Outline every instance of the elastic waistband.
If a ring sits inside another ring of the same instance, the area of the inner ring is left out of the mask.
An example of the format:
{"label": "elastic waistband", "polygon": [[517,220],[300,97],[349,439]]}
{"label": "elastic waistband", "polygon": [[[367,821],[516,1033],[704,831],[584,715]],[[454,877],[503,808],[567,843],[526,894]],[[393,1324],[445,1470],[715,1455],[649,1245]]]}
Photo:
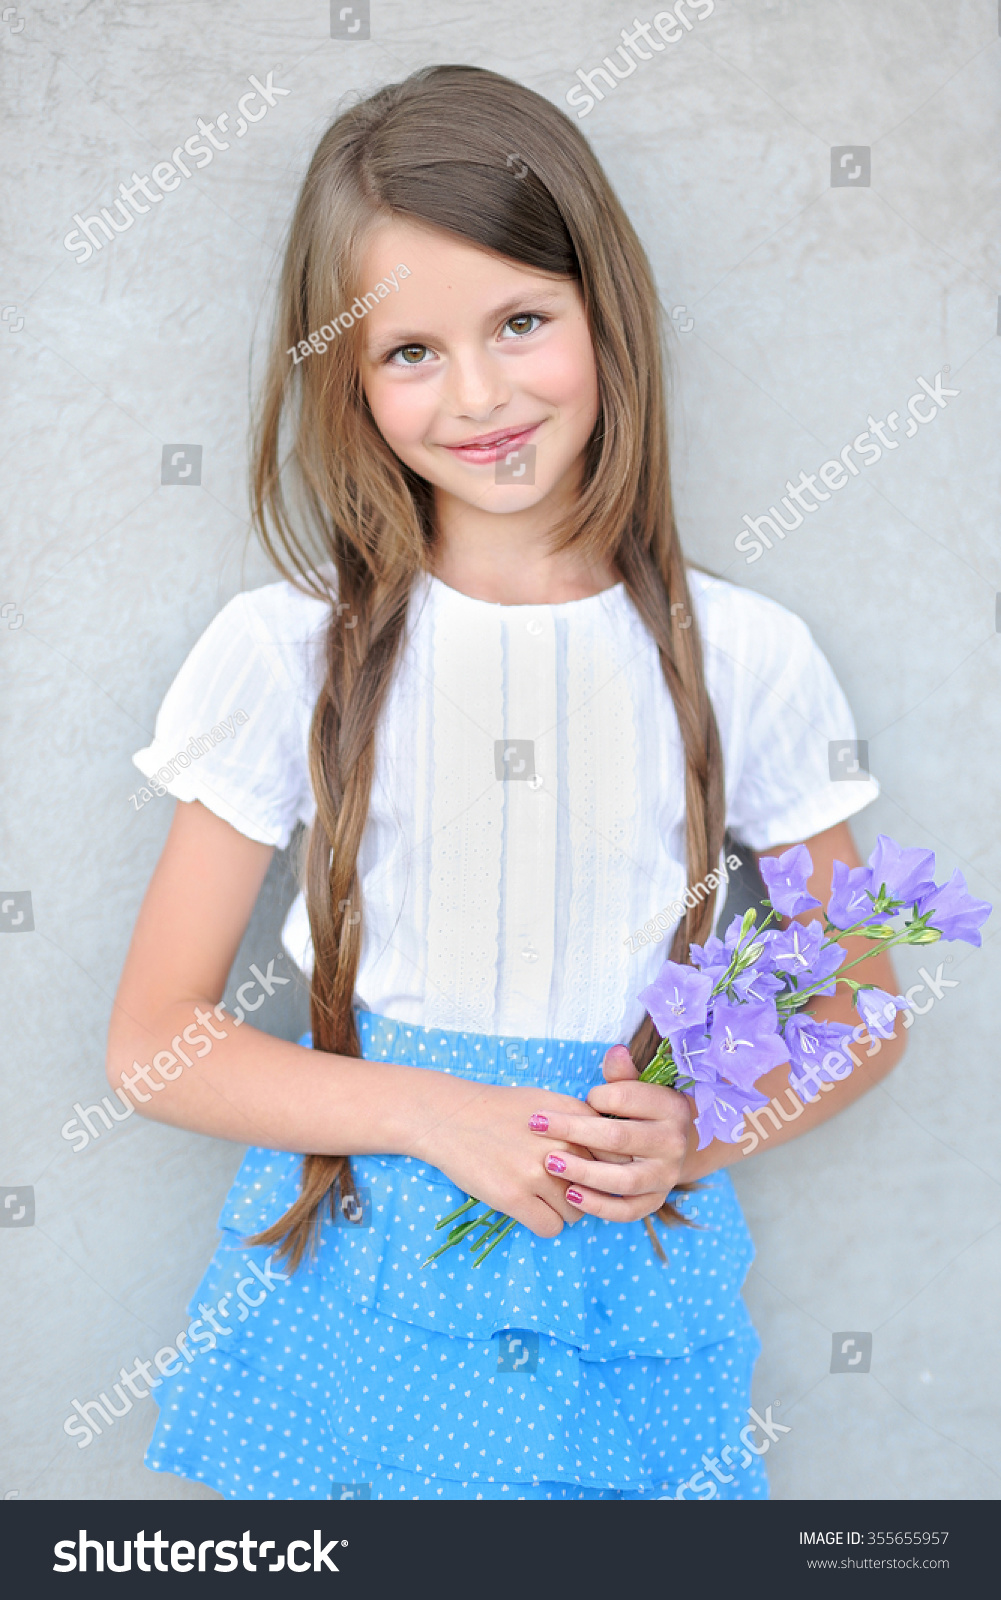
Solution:
{"label": "elastic waistband", "polygon": [[578,1094],[603,1081],[602,1060],[613,1043],[484,1034],[418,1026],[355,1007],[355,1013],[363,1058],[431,1069],[501,1086],[531,1084],[561,1092]]}

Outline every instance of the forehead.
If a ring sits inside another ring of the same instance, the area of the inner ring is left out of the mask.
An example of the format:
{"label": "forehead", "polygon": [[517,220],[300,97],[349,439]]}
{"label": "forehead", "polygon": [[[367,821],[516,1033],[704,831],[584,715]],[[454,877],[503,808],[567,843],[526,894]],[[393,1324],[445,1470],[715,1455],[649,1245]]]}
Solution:
{"label": "forehead", "polygon": [[[448,231],[398,218],[381,218],[368,229],[360,258],[361,294],[384,281],[391,292],[379,301],[380,322],[395,314],[434,310],[450,313],[460,306],[488,309],[526,291],[555,303],[572,299],[576,292],[575,280],[555,277],[479,247]],[[403,264],[410,274],[402,280],[397,270]],[[392,274],[401,287],[393,289]]]}

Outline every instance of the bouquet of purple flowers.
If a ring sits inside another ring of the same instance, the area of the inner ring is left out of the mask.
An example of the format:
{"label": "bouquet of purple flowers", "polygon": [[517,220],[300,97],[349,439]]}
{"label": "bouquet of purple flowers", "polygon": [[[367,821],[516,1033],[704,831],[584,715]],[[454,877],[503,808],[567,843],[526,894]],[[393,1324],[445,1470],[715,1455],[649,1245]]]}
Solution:
{"label": "bouquet of purple flowers", "polygon": [[[848,987],[870,1038],[892,1038],[896,1013],[907,1011],[907,1000],[845,975],[880,949],[958,939],[980,947],[980,930],[992,906],[971,896],[959,870],[943,885],[934,882],[934,852],[903,847],[881,834],[866,866],[853,869],[836,860],[824,921],[771,929],[769,923],[822,905],[806,888],[814,867],[806,845],[798,845],[778,857],[762,857],[759,868],[769,894],[767,915],[758,927],[755,909],[733,919],[722,940],[712,935],[705,946],[690,945],[691,966],[667,960],[656,980],[639,994],[663,1040],[639,1080],[670,1086],[694,1099],[700,1150],[715,1139],[734,1144],[743,1135],[745,1113],[769,1103],[754,1082],[773,1068],[790,1062],[789,1082],[794,1091],[812,1101],[820,1084],[846,1078],[856,1061],[843,1045],[859,1028],[797,1015],[815,996],[833,996],[839,983]],[[464,1215],[482,1202],[472,1197],[435,1226],[455,1223],[442,1246],[426,1259],[425,1266],[451,1247],[469,1241],[478,1266],[515,1225],[515,1220],[490,1210],[473,1218]],[[859,935],[873,941],[873,948],[846,965],[846,952],[838,938]]]}

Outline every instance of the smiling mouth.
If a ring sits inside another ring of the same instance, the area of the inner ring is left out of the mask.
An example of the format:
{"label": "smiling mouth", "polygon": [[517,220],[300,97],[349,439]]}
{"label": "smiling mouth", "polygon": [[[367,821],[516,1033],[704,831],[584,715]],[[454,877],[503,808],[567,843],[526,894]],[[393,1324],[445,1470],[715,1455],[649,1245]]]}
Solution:
{"label": "smiling mouth", "polygon": [[442,446],[451,453],[470,463],[491,463],[523,448],[542,424],[536,423],[524,427],[498,431],[455,445]]}

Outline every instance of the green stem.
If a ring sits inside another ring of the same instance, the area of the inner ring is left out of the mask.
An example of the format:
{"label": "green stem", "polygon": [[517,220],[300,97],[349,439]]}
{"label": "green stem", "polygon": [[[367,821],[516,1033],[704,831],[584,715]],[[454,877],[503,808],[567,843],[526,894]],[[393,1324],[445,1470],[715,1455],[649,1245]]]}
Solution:
{"label": "green stem", "polygon": [[769,924],[777,915],[772,907],[759,927],[752,927],[742,941],[738,942],[726,970],[710,993],[710,1000],[726,990],[738,972],[739,960],[744,949],[755,941],[767,929]]}
{"label": "green stem", "polygon": [[[906,930],[902,930],[892,939],[881,942],[829,976],[801,990],[795,990],[790,994],[776,996],[776,1005],[780,1011],[785,1010],[790,1014],[800,1009],[805,1002],[815,996],[815,992],[828,983],[833,975],[836,982],[844,981],[843,974],[882,951],[889,950],[909,942],[906,936]],[[790,1005],[789,1001],[796,1002]],[[788,1003],[783,1006],[783,1001]]]}
{"label": "green stem", "polygon": [[465,1203],[441,1219],[435,1226],[436,1230],[439,1229],[450,1221],[466,1212],[470,1207],[481,1203],[476,1197],[469,1197]]}
{"label": "green stem", "polygon": [[490,1227],[471,1247],[474,1250],[479,1248],[487,1242],[491,1235],[496,1233],[508,1223],[511,1219],[505,1214],[498,1214],[497,1219]]}
{"label": "green stem", "polygon": [[460,1244],[477,1225],[477,1219],[473,1218],[456,1225],[447,1236],[443,1248]]}
{"label": "green stem", "polygon": [[[471,1249],[477,1249],[492,1232],[496,1224],[491,1224],[490,1219],[499,1215],[493,1209],[479,1216],[461,1242],[468,1243]],[[474,1233],[481,1227],[485,1230],[478,1239],[473,1237]]]}
{"label": "green stem", "polygon": [[838,929],[825,918],[825,933],[829,933],[832,928],[836,930],[834,936],[827,938],[820,948],[824,949],[838,942],[843,938],[853,936],[857,933],[868,928],[873,925],[868,916],[844,929]]}
{"label": "green stem", "polygon": [[493,1248],[495,1248],[515,1225],[515,1219],[510,1219],[506,1228],[501,1232],[478,1258],[474,1260],[473,1265],[477,1267],[481,1265],[483,1261]]}

